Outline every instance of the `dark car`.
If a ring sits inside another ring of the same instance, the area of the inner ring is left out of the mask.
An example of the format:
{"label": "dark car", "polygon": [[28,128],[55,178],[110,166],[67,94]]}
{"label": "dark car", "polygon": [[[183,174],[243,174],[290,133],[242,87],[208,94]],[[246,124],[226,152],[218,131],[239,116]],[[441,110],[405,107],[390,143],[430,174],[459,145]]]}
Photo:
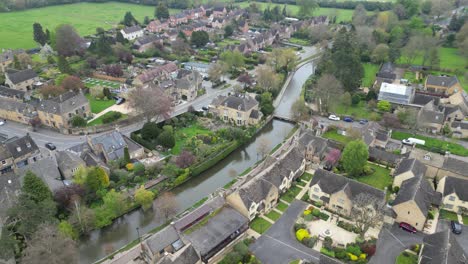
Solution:
{"label": "dark car", "polygon": [[343,121],[348,122],[353,122],[353,119],[350,117],[345,117],[343,120]]}
{"label": "dark car", "polygon": [[209,107],[208,106],[204,106],[203,105],[202,110],[207,111],[209,110]]}
{"label": "dark car", "polygon": [[119,97],[117,97],[116,101],[116,105],[120,105],[124,103],[126,101],[125,98]]}
{"label": "dark car", "polygon": [[52,143],[46,143],[45,146],[47,148],[50,150],[55,150],[56,148],[56,146]]}
{"label": "dark car", "polygon": [[359,124],[364,124],[368,123],[368,120],[366,119],[361,119],[359,122]]}
{"label": "dark car", "polygon": [[403,222],[402,221],[399,225],[399,227],[406,231],[411,233],[415,233],[417,232],[416,228],[415,228],[411,225],[407,223]]}
{"label": "dark car", "polygon": [[457,221],[452,220],[451,223],[451,228],[453,233],[456,234],[461,234],[462,232],[462,225]]}

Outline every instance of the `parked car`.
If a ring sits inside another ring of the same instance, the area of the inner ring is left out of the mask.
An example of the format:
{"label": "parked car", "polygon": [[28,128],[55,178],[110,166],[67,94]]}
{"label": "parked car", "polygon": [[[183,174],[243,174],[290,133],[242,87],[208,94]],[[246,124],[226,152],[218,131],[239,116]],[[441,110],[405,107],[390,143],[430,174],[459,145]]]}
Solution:
{"label": "parked car", "polygon": [[202,110],[207,111],[209,110],[209,107],[208,106],[204,106],[203,105]]}
{"label": "parked car", "polygon": [[425,145],[425,140],[418,139],[414,138],[406,138],[408,139],[404,139],[403,138],[402,143],[406,145],[410,145],[412,146],[416,144],[423,145]]}
{"label": "parked car", "polygon": [[368,123],[368,120],[366,119],[361,119],[359,122],[359,124],[364,124]]}
{"label": "parked car", "polygon": [[350,117],[345,117],[343,120],[343,121],[348,122],[353,122],[353,119]]}
{"label": "parked car", "polygon": [[126,99],[121,97],[117,97],[116,101],[116,105],[120,105],[124,103],[126,100]]}
{"label": "parked car", "polygon": [[338,121],[341,119],[337,116],[335,115],[330,115],[328,118],[329,120]]}
{"label": "parked car", "polygon": [[399,227],[406,231],[411,233],[415,233],[417,232],[416,228],[415,228],[411,225],[407,223],[403,222],[402,221],[399,225]]}
{"label": "parked car", "polygon": [[452,220],[451,223],[451,228],[453,233],[456,234],[461,234],[462,232],[462,225],[457,221]]}
{"label": "parked car", "polygon": [[5,125],[6,121],[7,120],[0,120],[0,126],[1,126]]}
{"label": "parked car", "polygon": [[47,143],[46,142],[45,147],[50,150],[55,150],[56,148],[56,146],[52,143]]}

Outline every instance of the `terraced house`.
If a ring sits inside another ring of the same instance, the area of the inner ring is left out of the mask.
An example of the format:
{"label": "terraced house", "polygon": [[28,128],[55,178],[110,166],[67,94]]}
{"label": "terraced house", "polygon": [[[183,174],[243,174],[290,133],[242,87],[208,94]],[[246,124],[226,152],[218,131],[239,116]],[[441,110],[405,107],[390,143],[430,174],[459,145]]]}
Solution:
{"label": "terraced house", "polygon": [[445,210],[452,211],[456,213],[464,213],[468,212],[468,192],[467,194],[468,186],[468,179],[463,179],[447,176],[438,181],[437,192],[441,193],[442,197],[442,201],[441,205]]}

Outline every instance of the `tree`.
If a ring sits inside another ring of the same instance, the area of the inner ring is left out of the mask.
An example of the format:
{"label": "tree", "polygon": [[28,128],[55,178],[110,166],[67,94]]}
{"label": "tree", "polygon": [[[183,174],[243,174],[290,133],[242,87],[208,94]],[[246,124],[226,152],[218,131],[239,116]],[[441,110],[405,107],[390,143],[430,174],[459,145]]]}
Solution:
{"label": "tree", "polygon": [[318,108],[321,113],[328,113],[332,106],[336,103],[336,99],[343,93],[343,88],[341,83],[332,75],[328,74],[324,74],[318,79],[317,83],[312,91],[313,95],[316,99],[316,101]]}
{"label": "tree", "polygon": [[14,251],[17,243],[13,236],[13,233],[9,230],[7,226],[3,226],[1,230],[0,231],[0,259],[7,260],[8,260],[15,257]]}
{"label": "tree", "polygon": [[145,15],[143,23],[144,25],[148,25],[150,23],[150,19],[147,15],[146,17]]}
{"label": "tree", "polygon": [[58,226],[58,229],[61,235],[65,235],[64,236],[72,239],[75,240],[78,238],[78,234],[71,224],[67,221],[65,220],[61,220]]}
{"label": "tree", "polygon": [[158,144],[159,144],[164,147],[170,149],[168,148],[173,148],[175,145],[175,138],[173,134],[169,131],[162,131],[164,132],[160,133],[157,139]]}
{"label": "tree", "polygon": [[55,97],[62,94],[66,92],[64,88],[60,86],[50,85],[44,85],[39,91],[42,95],[44,98]]}
{"label": "tree", "polygon": [[176,214],[178,209],[178,204],[176,200],[174,195],[170,192],[164,192],[161,196],[157,198],[155,202],[155,206],[157,210],[164,218],[164,219],[168,220],[171,216]]}
{"label": "tree", "polygon": [[325,158],[325,160],[333,165],[337,163],[340,159],[341,155],[341,151],[338,149],[332,148],[327,154]]}
{"label": "tree", "polygon": [[135,197],[134,197],[137,204],[139,204],[143,209],[145,211],[150,208],[152,207],[154,197],[154,193],[145,189],[146,188],[142,185],[137,189],[135,193]]}
{"label": "tree", "polygon": [[219,82],[224,74],[227,72],[227,65],[224,63],[219,61],[215,63],[211,65],[211,66],[208,70],[208,75],[210,79],[211,80],[215,83]]}
{"label": "tree", "polygon": [[116,36],[116,42],[123,44],[127,43],[128,41],[128,40],[124,38],[122,33],[119,31],[117,31]]}
{"label": "tree", "polygon": [[20,53],[22,54],[15,55],[17,59],[17,65],[15,65],[15,69],[16,68],[21,70],[26,69],[32,65],[32,61],[31,57],[28,54],[24,53]]}
{"label": "tree", "polygon": [[409,18],[418,13],[419,7],[419,1],[411,0],[397,0],[397,7],[399,4],[402,8],[403,7],[404,14],[399,18]]}
{"label": "tree", "polygon": [[356,27],[365,25],[367,20],[367,11],[363,5],[362,4],[358,4],[355,9],[353,13],[352,20],[352,24]]}
{"label": "tree", "polygon": [[391,108],[391,104],[390,102],[385,100],[382,100],[378,102],[377,107],[380,111],[386,112],[390,112]]}
{"label": "tree", "polygon": [[71,214],[69,218],[70,223],[73,225],[74,229],[79,231],[81,234],[85,234],[89,232],[93,228],[94,228],[95,219],[95,215],[94,210],[93,210],[89,208],[84,205],[82,205],[79,199],[73,199],[71,209],[70,207],[71,213]]}
{"label": "tree", "polygon": [[131,161],[129,152],[128,147],[125,147],[124,150],[124,159],[123,157],[125,164],[127,164],[131,162]]}
{"label": "tree", "polygon": [[384,44],[378,44],[372,53],[371,60],[372,58],[372,62],[380,64],[389,60],[389,53],[390,49],[388,45]]}
{"label": "tree", "polygon": [[36,130],[42,123],[40,118],[37,115],[35,116],[29,120],[29,124],[32,126],[33,130],[33,131],[37,131]]}
{"label": "tree", "polygon": [[437,17],[438,18],[446,12],[450,10],[452,7],[452,5],[450,1],[446,0],[432,0],[431,5],[431,13],[432,15]]}
{"label": "tree", "polygon": [[400,128],[401,126],[401,124],[397,116],[390,113],[384,113],[383,117],[382,118],[382,125],[387,128]]}
{"label": "tree", "polygon": [[371,194],[367,193],[360,193],[354,198],[352,203],[353,207],[351,211],[351,217],[355,223],[355,225],[358,229],[361,236],[364,237],[365,233],[370,229],[368,228],[379,226],[383,220],[383,213],[385,202]]}
{"label": "tree", "polygon": [[169,118],[172,111],[172,102],[171,98],[166,95],[161,89],[157,88],[152,89],[148,88],[137,87],[129,93],[129,105],[133,108],[141,112],[146,119],[147,122],[150,122],[153,117],[157,122],[161,117],[165,119]]}
{"label": "tree", "polygon": [[261,138],[258,143],[257,148],[257,152],[261,155],[262,159],[265,158],[268,153],[269,153],[270,149],[271,142],[266,138]]}
{"label": "tree", "polygon": [[239,81],[239,82],[244,84],[244,89],[247,85],[248,86],[252,85],[253,81],[251,77],[248,73],[244,73],[246,74],[242,74],[238,77],[237,81]]}
{"label": "tree", "polygon": [[120,77],[123,75],[123,71],[121,66],[118,64],[109,64],[111,65],[106,65],[103,67],[103,71],[108,75],[114,77]]}
{"label": "tree", "polygon": [[204,47],[209,41],[209,36],[207,32],[202,30],[198,31],[196,31],[192,33],[190,40],[192,45],[194,45],[199,48],[200,47]]}
{"label": "tree", "polygon": [[156,17],[161,20],[164,19],[168,19],[170,15],[169,14],[169,10],[165,4],[161,2],[160,2],[156,8],[155,9],[155,17]]}
{"label": "tree", "polygon": [[344,94],[340,96],[340,101],[342,105],[344,105],[346,110],[351,106],[352,102],[351,94],[348,92],[344,93]]}
{"label": "tree", "polygon": [[457,34],[456,37],[457,46],[463,55],[468,56],[468,19]]}
{"label": "tree", "polygon": [[33,26],[33,35],[34,41],[38,43],[42,46],[47,43],[47,37],[44,31],[43,30],[42,25],[39,23],[34,23]]}
{"label": "tree", "polygon": [[[57,27],[55,36],[56,40],[56,49],[59,55],[65,57],[76,55],[81,55],[84,51],[85,48],[84,41],[79,35],[76,31],[75,28],[70,25],[65,24]],[[59,59],[60,62],[60,56]]]}
{"label": "tree", "polygon": [[87,121],[82,117],[78,115],[76,115],[72,117],[71,122],[72,126],[75,127],[85,127],[87,125]]}
{"label": "tree", "polygon": [[137,25],[139,24],[137,20],[134,17],[130,11],[127,11],[124,16],[123,24],[128,27],[132,26]]}
{"label": "tree", "polygon": [[184,150],[178,155],[175,162],[178,167],[184,169],[190,166],[195,162],[196,158],[191,152]]}
{"label": "tree", "polygon": [[263,115],[267,116],[273,113],[274,112],[273,99],[272,94],[269,92],[265,92],[261,94],[260,99],[260,109],[263,114]]}
{"label": "tree", "polygon": [[144,124],[141,130],[141,135],[143,139],[148,140],[153,140],[157,138],[161,131],[161,130],[155,122],[148,122]]}
{"label": "tree", "polygon": [[236,50],[237,51],[228,51],[230,50],[223,52],[220,56],[220,60],[227,64],[228,69],[237,68],[243,67],[245,63],[243,54]]}
{"label": "tree", "polygon": [[355,177],[361,175],[367,162],[369,156],[368,149],[365,143],[360,140],[356,140],[348,143],[344,149],[341,160],[343,164],[344,169],[350,176]]}
{"label": "tree", "polygon": [[224,37],[227,38],[231,36],[233,34],[234,30],[232,25],[227,25],[226,27],[225,25],[224,32]]}
{"label": "tree", "polygon": [[79,200],[83,198],[85,194],[85,190],[82,186],[78,184],[72,183],[72,184],[65,186],[62,187],[54,191],[53,198],[54,200],[57,204],[59,211],[63,211],[72,210],[72,204],[74,200]]}
{"label": "tree", "polygon": [[68,74],[72,74],[72,70],[68,63],[67,59],[65,57],[61,56],[59,56],[57,65],[60,72]]}
{"label": "tree", "polygon": [[23,194],[27,195],[32,199],[37,202],[41,202],[45,200],[51,200],[52,198],[52,194],[48,187],[42,180],[42,179],[37,176],[32,172],[31,171],[27,171],[24,177],[23,185],[21,190]]}
{"label": "tree", "polygon": [[21,260],[22,263],[35,263],[39,264],[60,263],[78,263],[78,250],[74,241],[60,233],[56,226],[48,224],[43,224],[34,235],[24,251]]}
{"label": "tree", "polygon": [[302,18],[306,18],[312,16],[313,13],[315,9],[316,9],[319,7],[316,1],[314,0],[296,0],[296,5],[300,7],[299,8],[298,16]]}
{"label": "tree", "polygon": [[113,189],[112,189],[104,195],[103,200],[104,204],[103,206],[106,210],[110,210],[114,215],[115,216],[121,215],[122,213],[126,211],[127,205],[126,198],[123,193],[119,192],[117,192]]}
{"label": "tree", "polygon": [[256,72],[257,86],[263,90],[264,91],[275,92],[280,88],[280,84],[281,84],[280,78],[276,72],[270,67],[266,65],[262,65],[262,66],[257,67]]}
{"label": "tree", "polygon": [[401,124],[408,126],[410,128],[414,128],[417,122],[417,118],[418,112],[414,109],[399,107],[396,112],[397,112],[397,116]]}
{"label": "tree", "polygon": [[427,15],[431,13],[432,6],[432,2],[429,0],[425,0],[427,1],[422,2],[421,7],[421,11],[422,13]]}
{"label": "tree", "polygon": [[65,90],[74,91],[78,91],[85,88],[85,87],[81,79],[75,76],[68,76],[64,78],[61,84],[61,85]]}
{"label": "tree", "polygon": [[310,110],[306,104],[303,98],[300,98],[296,100],[291,107],[291,111],[293,116],[293,119],[297,121],[301,121],[308,120],[310,117]]}
{"label": "tree", "polygon": [[[84,184],[89,193],[95,193],[99,190],[107,188],[109,185],[109,177],[107,173],[103,168],[97,166],[95,167],[90,167],[86,168],[86,172],[84,182]],[[75,176],[77,175],[76,173]]]}
{"label": "tree", "polygon": [[120,61],[127,63],[131,63],[133,59],[132,51],[121,43],[118,43],[114,45],[113,44],[112,49],[114,54],[119,60]]}

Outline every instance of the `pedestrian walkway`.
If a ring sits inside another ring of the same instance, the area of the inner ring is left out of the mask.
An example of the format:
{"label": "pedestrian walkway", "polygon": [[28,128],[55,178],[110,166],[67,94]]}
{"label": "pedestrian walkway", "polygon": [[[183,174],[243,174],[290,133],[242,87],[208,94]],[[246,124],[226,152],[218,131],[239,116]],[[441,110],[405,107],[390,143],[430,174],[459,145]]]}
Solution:
{"label": "pedestrian walkway", "polygon": [[280,201],[288,205],[289,207],[290,203],[282,199],[280,199]]}
{"label": "pedestrian walkway", "polygon": [[274,209],[273,207],[273,210],[281,214],[283,214],[283,212],[279,210],[275,207]]}
{"label": "pedestrian walkway", "polygon": [[260,217],[265,220],[272,224],[274,224],[274,221],[264,215],[261,215]]}
{"label": "pedestrian walkway", "polygon": [[461,214],[457,214],[458,221],[459,223],[464,224],[462,215]]}

